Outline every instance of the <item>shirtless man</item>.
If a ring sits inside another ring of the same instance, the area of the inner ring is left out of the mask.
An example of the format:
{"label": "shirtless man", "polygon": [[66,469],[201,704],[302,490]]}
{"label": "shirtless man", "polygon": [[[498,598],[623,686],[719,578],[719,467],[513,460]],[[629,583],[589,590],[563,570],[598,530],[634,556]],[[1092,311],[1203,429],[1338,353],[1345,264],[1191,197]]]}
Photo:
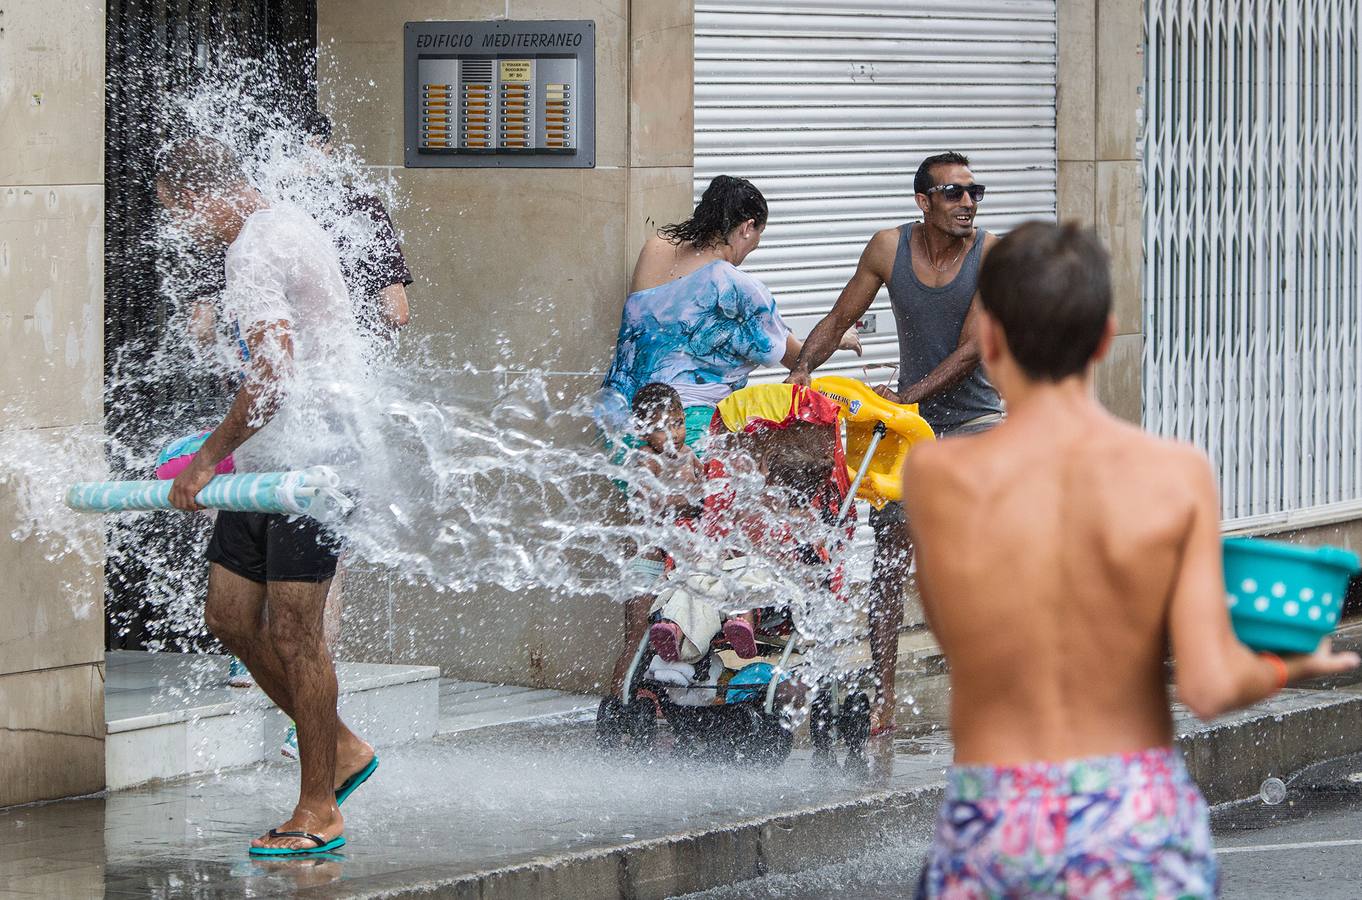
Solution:
{"label": "shirtless man", "polygon": [[[926,158],[914,178],[915,199],[924,221],[879,231],[867,244],[853,276],[826,317],[811,332],[787,381],[808,385],[813,372],[837,348],[837,339],[864,315],[882,286],[887,286],[898,329],[900,361],[896,388],[876,387],[877,392],[896,403],[920,404],[920,412],[939,436],[972,433],[990,428],[1002,419],[1002,404],[978,365],[979,356],[971,325],[978,313],[977,280],[980,264],[998,238],[973,224],[985,187],[974,180],[967,157],[951,151]],[[875,540],[870,609],[870,646],[879,686],[872,714],[872,735],[893,730],[898,634],[902,623],[905,586],[912,554],[902,507],[895,502],[869,514]]]}
{"label": "shirtless man", "polygon": [[905,495],[926,611],[950,667],[955,764],[918,895],[932,897],[958,889],[974,896],[1212,896],[1218,883],[1205,805],[1174,747],[1164,662],[1171,647],[1178,698],[1203,720],[1260,701],[1291,681],[1352,669],[1359,657],[1332,651],[1327,640],[1313,656],[1282,659],[1246,649],[1232,632],[1225,601],[1217,493],[1208,460],[1192,447],[1152,437],[1106,413],[1093,394],[1091,372],[1112,341],[1109,262],[1093,232],[1035,221],[1015,230],[996,245],[981,273],[978,338],[984,364],[1007,403],[1008,419],[990,432],[919,447],[905,469]]}

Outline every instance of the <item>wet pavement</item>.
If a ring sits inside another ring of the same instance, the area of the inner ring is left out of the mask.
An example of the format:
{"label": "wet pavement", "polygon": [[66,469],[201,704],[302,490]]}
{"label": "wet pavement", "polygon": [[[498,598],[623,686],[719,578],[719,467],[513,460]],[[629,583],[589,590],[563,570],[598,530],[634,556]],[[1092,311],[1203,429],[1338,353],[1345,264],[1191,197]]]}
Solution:
{"label": "wet pavement", "polygon": [[853,799],[887,789],[908,789],[936,782],[949,758],[945,741],[882,746],[868,778],[816,772],[807,750],[800,749],[779,769],[737,768],[603,755],[595,749],[590,726],[580,724],[470,732],[384,750],[379,772],[346,803],[348,847],[326,859],[262,861],[247,857],[248,841],[287,816],[296,790],[296,769],[290,764],[273,764],[83,799],[0,811],[0,900],[24,897],[277,896],[299,892],[342,897],[418,881],[437,872],[444,879],[563,853],[609,848],[695,829],[712,828],[821,803]]}

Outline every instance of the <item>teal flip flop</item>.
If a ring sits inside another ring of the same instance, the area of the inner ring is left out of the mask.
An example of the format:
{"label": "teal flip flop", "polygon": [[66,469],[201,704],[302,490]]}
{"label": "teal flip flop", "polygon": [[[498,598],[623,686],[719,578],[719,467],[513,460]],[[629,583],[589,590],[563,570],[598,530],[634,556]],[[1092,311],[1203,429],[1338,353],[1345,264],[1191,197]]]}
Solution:
{"label": "teal flip flop", "polygon": [[348,797],[371,777],[378,767],[380,761],[376,753],[369,763],[363,768],[350,777],[336,790],[335,795],[337,806],[343,804]]}
{"label": "teal flip flop", "polygon": [[272,828],[269,833],[270,838],[289,837],[296,837],[305,838],[314,842],[316,846],[312,848],[295,848],[249,847],[250,856],[284,857],[309,856],[336,850],[345,845],[347,841],[342,834],[329,841],[315,834],[298,831],[279,831]]}

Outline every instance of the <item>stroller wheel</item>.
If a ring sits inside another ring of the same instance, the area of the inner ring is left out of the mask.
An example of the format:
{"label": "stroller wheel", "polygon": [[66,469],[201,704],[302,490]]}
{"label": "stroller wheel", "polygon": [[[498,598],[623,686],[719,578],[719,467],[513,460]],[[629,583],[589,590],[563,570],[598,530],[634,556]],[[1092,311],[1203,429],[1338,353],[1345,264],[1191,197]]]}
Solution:
{"label": "stroller wheel", "polygon": [[626,749],[641,752],[651,751],[656,735],[655,707],[648,699],[638,699],[625,706],[618,698],[608,697],[602,700],[597,712],[595,733],[598,747],[604,751],[617,751]]}
{"label": "stroller wheel", "polygon": [[767,715],[756,706],[744,706],[743,723],[746,731],[735,740],[736,762],[775,766],[782,764],[790,755],[793,745],[793,734],[785,728],[779,715]]}
{"label": "stroller wheel", "polygon": [[831,768],[837,763],[833,751],[833,727],[834,721],[830,688],[825,686],[817,695],[810,707],[809,722],[810,739],[813,746],[813,762],[816,768]]}
{"label": "stroller wheel", "polygon": [[615,751],[622,748],[628,735],[627,725],[624,716],[624,706],[618,698],[607,697],[602,699],[597,712],[595,727],[595,734],[598,747],[604,751]]}
{"label": "stroller wheel", "polygon": [[639,698],[622,708],[629,738],[634,750],[640,752],[651,752],[655,744],[657,729],[656,707],[650,699]]}

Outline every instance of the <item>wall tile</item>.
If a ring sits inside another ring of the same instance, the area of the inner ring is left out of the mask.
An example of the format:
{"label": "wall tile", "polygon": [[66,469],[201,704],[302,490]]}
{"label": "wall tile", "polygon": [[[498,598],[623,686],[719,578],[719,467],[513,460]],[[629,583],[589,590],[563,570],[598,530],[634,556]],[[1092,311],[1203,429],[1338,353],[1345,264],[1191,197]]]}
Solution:
{"label": "wall tile", "polygon": [[692,169],[688,166],[663,168],[631,168],[629,175],[629,217],[626,253],[630,266],[630,272],[645,241],[664,225],[682,221],[689,217],[693,209]]}
{"label": "wall tile", "polygon": [[1119,334],[1139,333],[1143,327],[1142,295],[1143,239],[1142,177],[1139,163],[1133,161],[1111,162],[1099,161],[1096,165],[1096,228],[1111,256],[1114,310]]}
{"label": "wall tile", "polygon": [[1143,336],[1138,334],[1118,335],[1107,357],[1097,367],[1094,380],[1098,397],[1108,410],[1121,418],[1138,425],[1142,424],[1142,370]]}
{"label": "wall tile", "polygon": [[[44,519],[57,528],[71,529],[72,538],[89,542],[84,551],[93,562],[83,562],[76,553],[50,560],[46,557],[64,546],[37,535],[19,539],[10,536],[29,527],[29,515],[22,511],[17,490],[51,493],[51,497],[39,496],[36,502],[44,505],[60,503],[61,485],[46,479],[31,484],[21,477],[14,482],[0,487],[0,551],[0,570],[5,576],[0,588],[0,674],[102,661],[104,641],[102,535],[97,519],[59,509],[55,515],[44,511]],[[46,429],[34,434],[15,433],[38,442],[35,449],[20,446],[17,452],[41,452],[60,445],[59,437],[70,429]],[[0,434],[0,442],[10,443]]]}
{"label": "wall tile", "polygon": [[46,3],[26,2],[4,4],[0,33],[0,111],[0,185],[100,184],[103,180],[103,150],[105,38],[105,8],[103,3],[58,0]]}
{"label": "wall tile", "polygon": [[102,664],[89,664],[0,676],[0,807],[97,791],[103,789],[105,761]]}
{"label": "wall tile", "polygon": [[626,260],[627,170],[526,170],[494,173],[496,178],[470,170],[410,170],[397,172],[402,192],[414,200],[395,214],[417,283],[412,288],[412,338],[430,338],[433,357],[456,369],[466,361],[482,367],[551,368],[563,371],[591,371],[603,368],[613,346],[632,259]]}
{"label": "wall tile", "polygon": [[681,27],[693,30],[695,18],[694,9],[694,0],[629,0],[630,31],[634,38],[674,28]]}
{"label": "wall tile", "polygon": [[1133,160],[1137,158],[1141,106],[1143,101],[1144,55],[1143,0],[1103,0],[1097,5],[1096,156],[1097,160]]}
{"label": "wall tile", "polygon": [[0,427],[68,425],[102,420],[103,359],[103,188],[99,185],[33,187],[0,187],[0,319]]}
{"label": "wall tile", "polygon": [[1093,227],[1096,223],[1096,163],[1089,161],[1061,160],[1058,165],[1057,180],[1057,215],[1060,222],[1077,221]]}
{"label": "wall tile", "polygon": [[428,588],[402,585],[397,590],[396,662],[439,666],[445,676],[473,680],[522,684],[572,691],[593,691],[606,681],[623,634],[623,606],[604,596],[552,596],[543,590],[515,594],[492,585],[467,594],[438,593]]}
{"label": "wall tile", "polygon": [[666,29],[640,32],[635,31],[631,41],[630,96],[630,166],[691,166],[693,161],[694,133],[694,31],[692,22]]}
{"label": "wall tile", "polygon": [[1057,107],[1057,151],[1059,160],[1091,160],[1095,158],[1096,82],[1096,20],[1097,0],[1059,0],[1057,11],[1058,36]]}

